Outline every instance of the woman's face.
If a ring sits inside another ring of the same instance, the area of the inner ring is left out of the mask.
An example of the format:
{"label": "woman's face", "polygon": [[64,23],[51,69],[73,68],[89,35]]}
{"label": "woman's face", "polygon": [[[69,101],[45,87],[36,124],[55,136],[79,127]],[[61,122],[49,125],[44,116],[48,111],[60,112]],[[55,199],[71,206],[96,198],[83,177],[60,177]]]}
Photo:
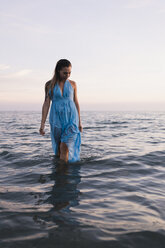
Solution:
{"label": "woman's face", "polygon": [[63,80],[68,80],[66,79],[70,77],[72,67],[70,66],[68,67],[64,67],[59,71],[60,75],[60,79]]}

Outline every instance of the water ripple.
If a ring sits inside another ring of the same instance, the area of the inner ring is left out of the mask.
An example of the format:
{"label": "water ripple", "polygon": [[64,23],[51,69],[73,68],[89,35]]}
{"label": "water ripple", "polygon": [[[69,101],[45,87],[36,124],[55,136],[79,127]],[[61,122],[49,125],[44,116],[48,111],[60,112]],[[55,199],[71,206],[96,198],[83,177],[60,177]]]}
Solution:
{"label": "water ripple", "polygon": [[165,137],[164,126],[165,114],[157,112],[135,112],[82,112],[82,119],[84,130],[82,134],[81,161],[70,165],[61,163],[53,154],[51,147],[50,133],[48,122],[46,126],[46,135],[43,137],[38,134],[41,114],[36,112],[1,112],[1,129],[0,174],[1,192],[0,212],[1,220],[0,229],[1,247],[22,247],[26,248],[46,247],[53,248],[57,243],[59,247],[119,247],[130,248],[165,247],[165,235],[164,231],[165,221],[164,199],[165,177],[165,151],[164,147]]}

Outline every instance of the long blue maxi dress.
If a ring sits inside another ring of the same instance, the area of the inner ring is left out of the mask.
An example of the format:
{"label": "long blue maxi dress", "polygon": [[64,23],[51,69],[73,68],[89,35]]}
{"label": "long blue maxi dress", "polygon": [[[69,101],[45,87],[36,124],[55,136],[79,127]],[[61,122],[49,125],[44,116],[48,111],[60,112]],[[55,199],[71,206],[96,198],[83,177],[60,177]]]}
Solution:
{"label": "long blue maxi dress", "polygon": [[81,134],[79,130],[79,118],[77,109],[74,100],[74,90],[72,86],[69,81],[70,80],[66,80],[64,84],[63,92],[62,96],[61,90],[58,83],[55,84],[53,91],[53,97],[51,97],[51,90],[49,90],[49,94],[52,101],[51,107],[49,115],[50,131],[51,135],[52,147],[55,155],[57,155],[60,141],[61,142],[63,142],[67,145],[69,152],[68,162],[72,162],[79,161],[80,159]]}

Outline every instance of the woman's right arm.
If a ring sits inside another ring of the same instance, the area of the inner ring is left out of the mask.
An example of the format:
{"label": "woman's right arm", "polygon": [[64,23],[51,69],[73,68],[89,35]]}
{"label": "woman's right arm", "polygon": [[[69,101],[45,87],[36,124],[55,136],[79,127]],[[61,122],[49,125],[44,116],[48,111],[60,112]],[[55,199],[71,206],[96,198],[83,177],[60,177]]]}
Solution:
{"label": "woman's right arm", "polygon": [[48,113],[50,105],[50,100],[51,102],[48,92],[48,87],[49,89],[48,84],[49,86],[48,81],[45,85],[45,98],[42,108],[42,112],[41,125],[39,131],[41,135],[44,135],[45,133],[44,129],[46,120]]}

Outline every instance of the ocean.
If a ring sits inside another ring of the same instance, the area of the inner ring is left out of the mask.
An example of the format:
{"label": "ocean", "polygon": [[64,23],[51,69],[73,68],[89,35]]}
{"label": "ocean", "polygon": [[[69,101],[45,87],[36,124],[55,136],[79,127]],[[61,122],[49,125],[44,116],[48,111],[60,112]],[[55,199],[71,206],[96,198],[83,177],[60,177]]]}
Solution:
{"label": "ocean", "polygon": [[122,112],[116,111],[106,112],[82,111],[81,116],[83,128],[81,151],[81,160],[75,163],[65,164],[54,156],[51,144],[49,123],[47,118],[45,132],[45,136],[41,136],[39,132],[41,117],[41,112],[34,111],[18,112],[0,112],[0,140],[1,144],[0,159],[0,247],[5,248],[82,248],[94,247],[131,248],[165,248],[165,112],[139,111]]}

